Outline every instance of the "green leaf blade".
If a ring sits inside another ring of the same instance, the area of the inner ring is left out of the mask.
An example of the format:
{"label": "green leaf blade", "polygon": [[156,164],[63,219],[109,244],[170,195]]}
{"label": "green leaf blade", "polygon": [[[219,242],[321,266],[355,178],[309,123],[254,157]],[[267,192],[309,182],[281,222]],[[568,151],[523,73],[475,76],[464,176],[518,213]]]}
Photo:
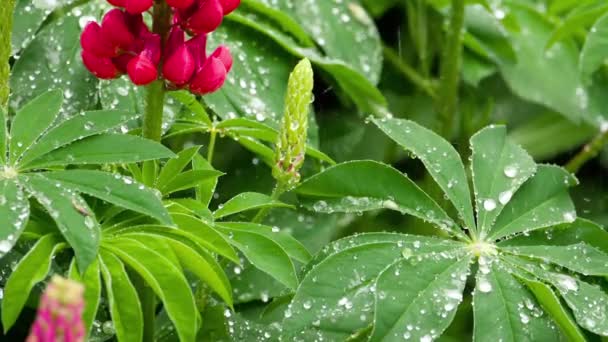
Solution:
{"label": "green leaf blade", "polygon": [[213,213],[215,219],[220,219],[232,215],[246,211],[267,208],[277,208],[281,207],[286,208],[292,208],[294,207],[277,200],[272,199],[270,196],[264,194],[251,192],[246,192],[237,195],[225,203]]}
{"label": "green leaf blade", "polygon": [[95,260],[88,269],[84,276],[81,276],[77,269],[75,259],[72,259],[69,271],[69,278],[84,284],[84,309],[82,317],[87,335],[90,334],[93,323],[96,317],[97,312],[101,299],[101,289],[102,285],[101,283],[100,266],[98,260]]}
{"label": "green leaf blade", "polygon": [[10,179],[0,179],[0,258],[11,250],[25,228],[29,218],[30,212],[30,207],[28,199],[20,186],[14,181]]}

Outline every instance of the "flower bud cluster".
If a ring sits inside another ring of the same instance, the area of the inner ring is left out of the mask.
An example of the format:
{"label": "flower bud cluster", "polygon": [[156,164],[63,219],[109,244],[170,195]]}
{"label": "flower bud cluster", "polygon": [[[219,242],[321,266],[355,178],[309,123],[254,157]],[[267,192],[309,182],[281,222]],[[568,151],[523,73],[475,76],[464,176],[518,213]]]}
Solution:
{"label": "flower bud cluster", "polygon": [[81,35],[82,57],[83,63],[90,72],[100,79],[114,79],[126,73],[135,85],[147,85],[160,78],[164,79],[170,89],[187,89],[196,94],[204,95],[218,90],[223,84],[232,66],[232,57],[228,47],[221,45],[209,56],[206,51],[207,35],[219,27],[224,17],[238,7],[240,0],[165,0],[172,10],[172,25],[170,31],[165,39],[149,29],[143,18],[143,14],[153,6],[153,0],[107,0],[116,7],[105,14],[100,24],[96,22],[88,22]]}

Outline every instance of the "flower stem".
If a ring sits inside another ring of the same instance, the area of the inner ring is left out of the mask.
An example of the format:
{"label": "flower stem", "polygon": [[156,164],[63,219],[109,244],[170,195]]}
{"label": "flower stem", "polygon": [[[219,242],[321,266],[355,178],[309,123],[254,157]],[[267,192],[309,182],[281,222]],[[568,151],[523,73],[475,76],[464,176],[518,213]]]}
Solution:
{"label": "flower stem", "polygon": [[567,163],[566,168],[570,173],[576,174],[584,164],[585,164],[590,160],[598,156],[604,146],[604,145],[608,144],[608,129],[601,131],[593,140],[583,147],[583,149]]}
{"label": "flower stem", "polygon": [[217,134],[217,129],[213,126],[210,132],[210,138],[209,145],[207,153],[207,161],[211,164],[212,164]]}
{"label": "flower stem", "polygon": [[413,68],[402,60],[396,51],[389,47],[385,46],[384,49],[384,55],[387,60],[393,64],[398,71],[412,83],[423,91],[429,96],[434,99],[436,99],[437,95],[433,86],[431,82],[421,75]]}
{"label": "flower stem", "polygon": [[465,4],[465,0],[452,0],[450,26],[448,30],[447,42],[443,54],[441,64],[441,81],[439,93],[439,112],[442,122],[442,133],[444,137],[449,138],[452,132],[454,117],[456,113],[458,104],[458,93],[460,78],[460,70],[462,55],[462,43],[463,37],[462,33],[464,21]]}
{"label": "flower stem", "polygon": [[[271,195],[271,200],[278,200],[281,195],[285,192],[285,188],[282,184],[278,183],[277,183]],[[261,223],[262,221],[267,215],[270,209],[266,207],[261,209],[260,210],[253,219],[251,223]]]}
{"label": "flower stem", "polygon": [[5,4],[0,7],[0,107],[6,107],[8,102],[8,98],[10,90],[10,70],[9,59],[11,55],[11,38],[13,18],[13,13],[15,2],[15,0],[4,0]]}
{"label": "flower stem", "polygon": [[146,138],[157,141],[161,141],[162,131],[162,126],[163,112],[165,93],[163,81],[158,80],[147,86],[146,93],[145,113],[143,123],[143,136]]}

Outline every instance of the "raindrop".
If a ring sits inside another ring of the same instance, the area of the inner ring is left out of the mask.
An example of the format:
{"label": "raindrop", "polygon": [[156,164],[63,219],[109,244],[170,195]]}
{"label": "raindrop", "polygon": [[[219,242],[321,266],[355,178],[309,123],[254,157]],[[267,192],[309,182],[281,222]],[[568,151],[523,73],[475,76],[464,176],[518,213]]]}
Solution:
{"label": "raindrop", "polygon": [[508,190],[499,194],[499,201],[502,205],[506,205],[511,199],[513,194],[513,192],[509,190]]}
{"label": "raindrop", "polygon": [[518,172],[518,170],[516,166],[512,165],[505,167],[504,171],[504,175],[509,178],[513,178],[517,176]]}
{"label": "raindrop", "polygon": [[496,207],[496,202],[492,199],[487,199],[483,202],[483,206],[485,210],[489,212],[489,211],[493,211]]}
{"label": "raindrop", "polygon": [[480,279],[478,286],[479,291],[483,293],[488,293],[492,291],[492,286],[490,282],[487,279],[483,278],[485,279]]}

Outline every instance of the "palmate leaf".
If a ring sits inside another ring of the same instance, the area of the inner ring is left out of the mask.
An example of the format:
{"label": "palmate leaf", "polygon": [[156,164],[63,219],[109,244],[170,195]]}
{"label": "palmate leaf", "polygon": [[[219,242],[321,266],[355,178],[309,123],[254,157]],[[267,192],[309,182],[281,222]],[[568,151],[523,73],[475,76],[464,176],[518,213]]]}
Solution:
{"label": "palmate leaf", "polygon": [[159,175],[155,181],[155,186],[160,189],[164,188],[169,183],[177,177],[192,161],[195,155],[197,155],[200,149],[200,146],[194,146],[183,150],[177,154],[176,158],[170,159],[163,167],[160,171]]}
{"label": "palmate leaf", "polygon": [[[429,341],[438,338],[451,322],[454,310],[460,301],[471,261],[477,260],[474,294],[475,341],[563,340],[567,337],[575,341],[586,339],[579,327],[602,336],[608,336],[608,295],[591,277],[605,277],[608,270],[608,232],[591,222],[578,219],[567,189],[578,182],[576,178],[557,166],[537,165],[525,151],[507,139],[505,127],[491,126],[472,136],[471,176],[475,189],[477,213],[477,230],[469,231],[470,237],[453,234],[463,242],[395,234],[377,233],[360,235],[339,240],[323,249],[301,270],[302,281],[285,313],[282,337],[287,340],[412,340]],[[426,194],[399,172],[392,171],[400,177],[389,175],[390,166],[360,161],[339,164],[305,180],[297,191],[307,206],[318,212],[395,209],[381,205],[386,200],[395,202],[395,208],[407,202],[408,214],[416,215],[428,203]],[[452,147],[435,134],[405,120],[375,120],[385,133],[420,158],[462,217],[470,197],[466,187],[455,194],[447,184],[441,169],[450,168],[466,184],[468,177]],[[372,195],[376,202],[362,206],[356,199],[363,194]],[[439,227],[442,220],[427,220]],[[440,290],[457,289],[441,296]]]}
{"label": "palmate leaf", "polygon": [[0,258],[10,251],[25,228],[30,214],[30,206],[26,195],[15,181],[10,179],[0,179]]}
{"label": "palmate leaf", "polygon": [[75,259],[72,259],[68,273],[69,278],[79,282],[83,284],[85,289],[84,294],[84,301],[85,305],[82,317],[84,322],[86,332],[89,333],[94,322],[101,299],[102,286],[101,281],[100,266],[98,260],[95,260],[88,269],[84,276],[81,276],[77,269]]}
{"label": "palmate leaf", "polygon": [[277,200],[273,199],[269,196],[261,193],[245,192],[237,195],[219,207],[213,214],[215,219],[220,219],[232,215],[246,211],[267,208],[274,208],[283,207],[292,208],[294,207]]}

